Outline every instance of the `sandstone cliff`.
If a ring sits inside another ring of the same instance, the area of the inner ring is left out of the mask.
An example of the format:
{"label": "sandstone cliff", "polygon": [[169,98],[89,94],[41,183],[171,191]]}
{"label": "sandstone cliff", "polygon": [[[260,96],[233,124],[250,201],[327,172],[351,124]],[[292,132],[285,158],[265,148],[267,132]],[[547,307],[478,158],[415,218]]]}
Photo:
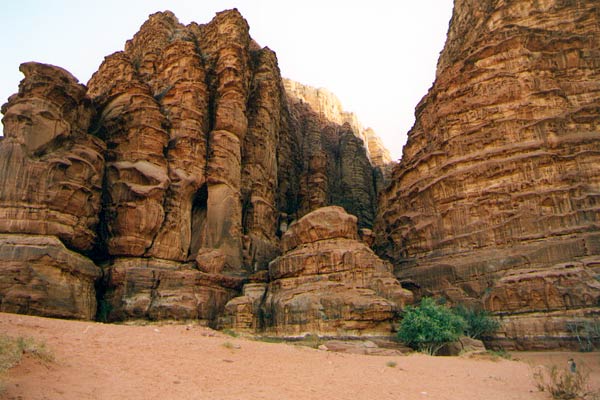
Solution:
{"label": "sandstone cliff", "polygon": [[25,76],[19,87],[19,92],[11,97],[3,107],[4,138],[0,144],[0,310],[14,312],[71,318],[93,318],[96,312],[95,280],[101,275],[100,269],[89,259],[74,252],[90,253],[97,238],[96,230],[101,209],[101,195],[105,145],[102,140],[86,133],[93,114],[92,102],[86,95],[86,88],[65,70],[44,64],[26,63],[19,68]]}
{"label": "sandstone cliff", "polygon": [[[215,324],[228,300],[239,294],[244,282],[264,282],[269,263],[281,253],[280,238],[292,222],[318,208],[338,203],[357,216],[361,228],[371,228],[376,208],[377,168],[372,165],[367,148],[381,145],[371,132],[358,137],[345,121],[324,121],[319,113],[287,97],[273,50],[262,48],[250,38],[248,24],[236,9],[218,13],[211,23],[182,25],[171,12],[153,13],[121,51],[108,55],[85,87],[63,69],[31,62],[20,67],[25,76],[18,91],[3,108],[6,139],[0,141],[0,184],[0,233],[21,235],[0,238],[4,270],[0,282],[0,304],[3,310],[91,319],[98,296],[102,318],[109,320],[136,318],[198,319]],[[49,250],[47,266],[39,259],[45,245]],[[380,148],[375,160],[386,160],[385,151]],[[61,285],[58,275],[70,275]],[[33,241],[31,235],[44,235]],[[39,291],[40,281],[46,289]]]}
{"label": "sandstone cliff", "polygon": [[302,150],[305,156],[302,177],[303,184],[300,190],[301,215],[320,207],[332,204],[342,206],[349,212],[357,216],[361,227],[371,228],[375,217],[377,206],[377,194],[386,185],[393,163],[389,152],[383,145],[382,141],[371,128],[363,128],[356,114],[344,111],[341,102],[334,94],[323,88],[314,88],[285,78],[283,81],[291,114],[304,132]]}
{"label": "sandstone cliff", "polygon": [[226,306],[221,326],[239,331],[260,332],[270,336],[299,337],[312,333],[328,336],[388,336],[403,304],[412,302],[412,293],[402,288],[392,273],[392,265],[378,258],[368,246],[359,240],[356,217],[348,214],[341,207],[331,206],[313,211],[294,223],[282,238],[282,255],[269,263],[269,283],[250,283],[245,286],[243,296],[232,299]]}
{"label": "sandstone cliff", "polygon": [[436,82],[416,108],[416,123],[410,132],[400,165],[394,171],[391,185],[383,192],[375,230],[377,252],[395,263],[397,277],[414,280],[424,294],[438,294],[457,302],[479,303],[503,317],[505,334],[523,347],[552,338],[559,340],[568,336],[567,323],[599,314],[600,284],[597,279],[600,263],[600,174],[598,168],[600,160],[599,120],[600,114],[600,7],[596,1],[567,2],[547,1],[456,0],[446,44],[438,62]]}

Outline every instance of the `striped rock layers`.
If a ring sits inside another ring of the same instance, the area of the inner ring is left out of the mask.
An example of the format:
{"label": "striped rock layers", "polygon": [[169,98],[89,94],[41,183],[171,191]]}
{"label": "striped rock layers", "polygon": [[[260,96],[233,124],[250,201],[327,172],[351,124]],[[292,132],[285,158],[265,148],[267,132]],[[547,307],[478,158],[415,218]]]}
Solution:
{"label": "striped rock layers", "polygon": [[563,1],[487,0],[456,0],[446,44],[438,62],[436,82],[416,108],[416,123],[410,132],[401,163],[394,171],[391,184],[382,195],[375,231],[377,252],[395,263],[397,277],[414,281],[423,294],[440,294],[456,302],[477,303],[504,317],[504,335],[520,346],[538,346],[542,339],[555,338],[555,343],[569,336],[568,325],[581,319],[598,318],[600,302],[600,168],[600,7],[596,1],[567,2]]}

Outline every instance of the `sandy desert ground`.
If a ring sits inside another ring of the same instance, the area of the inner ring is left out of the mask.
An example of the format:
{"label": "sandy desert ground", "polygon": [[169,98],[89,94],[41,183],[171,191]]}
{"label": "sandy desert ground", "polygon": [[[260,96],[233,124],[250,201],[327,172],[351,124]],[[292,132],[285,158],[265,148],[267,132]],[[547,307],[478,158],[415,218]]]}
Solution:
{"label": "sandy desert ground", "polygon": [[[353,399],[454,400],[547,399],[545,393],[538,392],[532,378],[534,365],[552,363],[565,366],[568,358],[573,356],[580,364],[585,363],[592,370],[591,381],[600,383],[600,353],[520,353],[514,356],[524,361],[455,357],[434,357],[418,354],[398,356],[376,356],[335,353],[297,345],[270,343],[232,337],[197,325],[159,325],[134,326],[60,320],[0,313],[0,332],[15,336],[29,336],[46,343],[55,355],[55,362],[47,364],[27,355],[20,364],[9,372],[7,388],[0,398],[9,399],[235,399]],[[388,366],[393,360],[395,367]]]}

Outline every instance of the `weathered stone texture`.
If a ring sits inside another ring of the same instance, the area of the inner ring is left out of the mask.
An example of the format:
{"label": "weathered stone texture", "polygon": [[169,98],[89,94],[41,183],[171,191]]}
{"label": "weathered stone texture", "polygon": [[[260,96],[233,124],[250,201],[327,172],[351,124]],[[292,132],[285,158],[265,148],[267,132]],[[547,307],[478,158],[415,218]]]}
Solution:
{"label": "weathered stone texture", "polygon": [[222,311],[226,302],[236,295],[241,287],[241,279],[218,274],[199,271],[192,263],[182,263],[173,261],[145,258],[117,258],[106,268],[104,304],[107,321],[119,321],[129,319],[149,319],[154,320],[169,319],[184,320],[189,319],[200,320],[206,324],[212,324]]}
{"label": "weathered stone texture", "polygon": [[[339,211],[333,220],[334,232],[328,232],[331,215],[314,213],[322,221],[305,220],[305,231],[293,227],[294,235],[284,235],[293,222],[314,209],[338,203],[357,216],[362,228],[372,227],[382,174],[372,162],[385,163],[390,159],[373,132],[362,128],[355,115],[343,111],[338,100],[331,93],[322,98],[335,109],[324,113],[287,96],[273,50],[262,48],[249,37],[249,26],[236,9],[218,13],[209,24],[183,26],[170,11],[152,14],[122,50],[106,57],[85,88],[63,69],[39,64],[23,64],[25,76],[19,91],[3,108],[6,139],[0,141],[0,181],[5,189],[0,195],[0,232],[58,236],[68,247],[90,256],[101,265],[105,275],[98,283],[101,317],[111,321],[138,318],[161,319],[199,319],[215,325],[227,302],[248,283],[244,296],[229,305],[247,314],[242,324],[248,329],[260,329],[257,307],[263,304],[261,289],[268,285],[268,264],[281,254],[280,238],[284,234],[283,251],[293,251],[297,246],[333,240],[323,251],[346,280],[353,263],[367,263],[361,270],[397,291],[400,287],[365,244],[357,241],[356,218]],[[389,328],[389,319],[398,304],[377,296],[384,287],[351,289],[353,294],[345,294],[341,285],[331,302],[359,302],[362,311],[345,311],[336,320],[357,319],[353,331],[372,330],[374,320],[380,332]],[[334,250],[339,240],[345,251]],[[369,146],[377,149],[371,158]],[[314,253],[322,252],[316,243]],[[89,286],[93,279],[81,283]]]}
{"label": "weathered stone texture", "polygon": [[4,138],[0,144],[0,233],[27,233],[45,235],[58,235],[69,247],[82,251],[90,251],[96,240],[96,228],[100,211],[100,201],[104,163],[103,155],[104,145],[101,140],[89,135],[87,131],[93,112],[85,87],[66,71],[57,67],[35,63],[25,63],[19,68],[25,76],[19,87],[19,92],[11,97],[7,103],[2,106],[4,130]]}
{"label": "weathered stone texture", "polygon": [[[597,166],[600,161],[599,121],[600,7],[593,1],[573,2],[487,1],[457,0],[445,48],[440,57],[435,84],[416,109],[416,124],[410,132],[400,165],[394,171],[391,185],[383,192],[375,231],[377,252],[395,263],[396,273],[401,279],[410,278],[422,285],[422,293],[440,294],[463,301],[482,301],[496,312],[523,313],[575,308],[597,308],[600,303],[600,290],[589,282],[594,274],[584,260],[600,255],[597,234],[599,223],[600,175]],[[565,262],[580,265],[582,272],[572,279],[554,272]],[[491,293],[498,294],[498,307],[486,302]],[[585,287],[589,301],[574,301]],[[524,277],[506,286],[516,276]],[[565,311],[563,325],[570,319]]]}
{"label": "weathered stone texture", "polygon": [[307,86],[284,78],[284,85],[288,99],[289,106],[300,128],[304,163],[301,174],[299,201],[300,214],[303,215],[320,207],[331,205],[339,205],[358,217],[359,225],[368,228],[372,227],[377,207],[377,194],[386,184],[392,164],[389,152],[383,145],[380,139],[371,128],[364,128],[354,113],[344,111],[338,98],[325,89]]}
{"label": "weathered stone texture", "polygon": [[96,296],[94,288],[94,281],[101,276],[101,271],[91,260],[66,248],[56,236],[12,234],[0,234],[0,311],[61,318],[92,319],[96,316]]}
{"label": "weathered stone texture", "polygon": [[389,334],[396,313],[403,305],[412,300],[412,295],[402,287],[392,274],[391,265],[378,258],[367,245],[358,241],[357,219],[335,205],[316,210],[292,224],[282,238],[284,253],[269,264],[269,283],[265,289],[264,285],[252,284],[252,295],[246,293],[244,297],[232,299],[226,307],[226,312],[222,322],[223,326],[241,330],[255,329],[258,324],[267,335],[290,337],[298,337],[312,332],[327,336],[373,336]]}

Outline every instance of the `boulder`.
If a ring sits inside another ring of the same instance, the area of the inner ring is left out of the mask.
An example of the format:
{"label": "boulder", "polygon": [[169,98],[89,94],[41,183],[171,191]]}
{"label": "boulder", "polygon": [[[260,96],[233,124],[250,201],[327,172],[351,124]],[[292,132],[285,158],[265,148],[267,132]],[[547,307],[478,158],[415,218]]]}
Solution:
{"label": "boulder", "polygon": [[325,207],[308,214],[290,226],[282,238],[282,244],[287,251],[269,264],[269,282],[264,294],[262,288],[253,296],[246,295],[232,300],[227,304],[224,327],[233,328],[239,327],[247,329],[249,324],[243,325],[239,321],[257,321],[249,325],[263,335],[296,338],[309,334],[336,337],[383,336],[389,335],[399,310],[412,299],[411,293],[403,289],[391,273],[391,265],[378,258],[368,246],[358,240],[356,218],[346,213],[339,207]]}
{"label": "boulder", "polygon": [[94,287],[95,282],[101,275],[101,270],[89,259],[66,248],[57,237],[41,235],[0,234],[0,311],[50,317],[74,319],[94,319],[96,315],[96,293]]}

